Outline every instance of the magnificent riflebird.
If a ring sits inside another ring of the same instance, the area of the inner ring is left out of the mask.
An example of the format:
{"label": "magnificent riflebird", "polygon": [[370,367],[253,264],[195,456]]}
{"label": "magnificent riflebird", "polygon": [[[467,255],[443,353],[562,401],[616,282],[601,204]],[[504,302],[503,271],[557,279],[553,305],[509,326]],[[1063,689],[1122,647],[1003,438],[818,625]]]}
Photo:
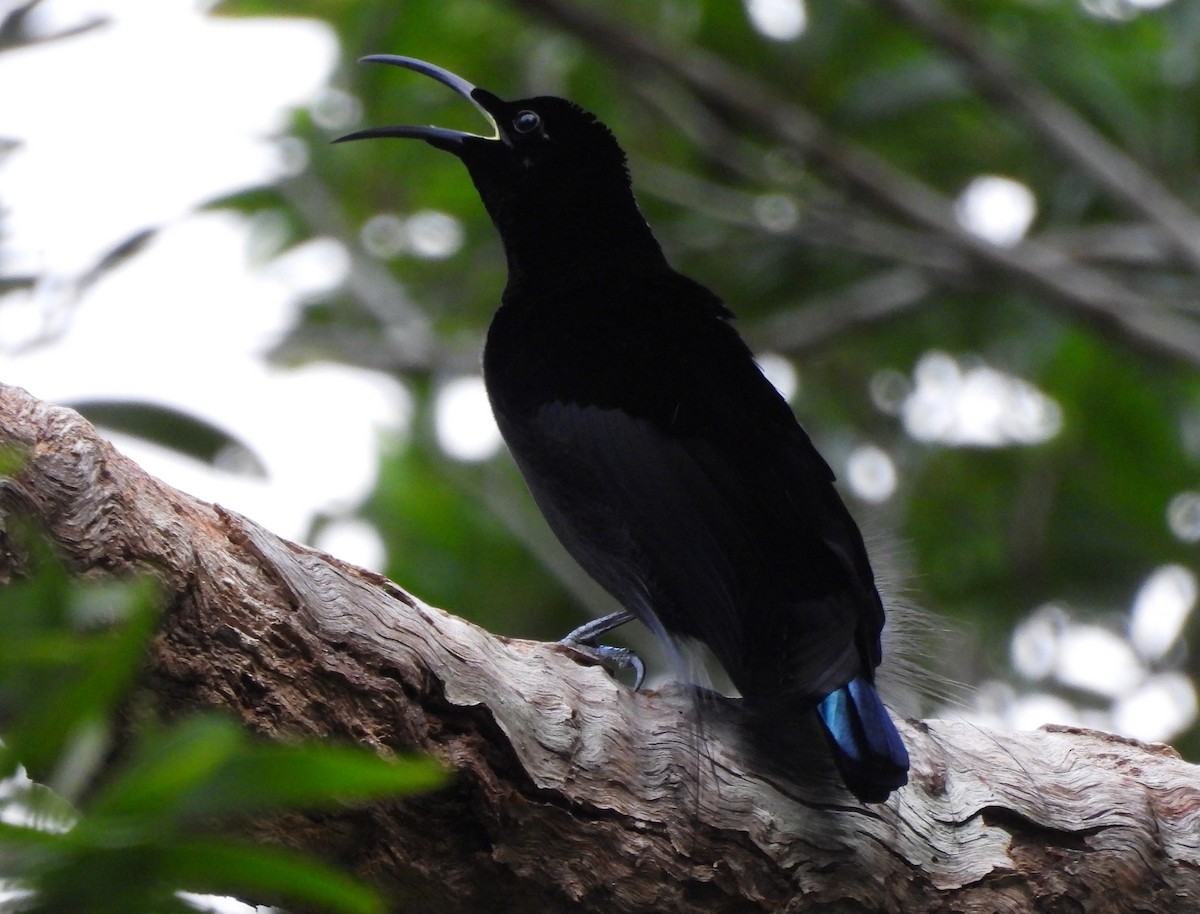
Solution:
{"label": "magnificent riflebird", "polygon": [[846,786],[861,800],[878,803],[907,781],[908,753],[874,686],[885,615],[861,533],[834,486],[835,478],[788,405],[760,370],[732,323],[732,314],[713,292],[671,268],[635,200],[625,156],[609,128],[580,106],[555,96],[506,101],[433,64],[406,57],[379,55],[365,59],[424,73],[472,101],[495,127],[491,137],[431,126],[394,126],[364,129],[340,139],[394,137],[420,139],[462,160],[503,242],[509,278],[487,336],[483,359],[484,381],[501,433],[549,526],[574,558],[624,609],[578,630],[573,641],[593,645],[600,633],[636,617],[678,655],[673,647],[692,638],[706,644],[742,695],[747,708],[784,716],[816,714]]}

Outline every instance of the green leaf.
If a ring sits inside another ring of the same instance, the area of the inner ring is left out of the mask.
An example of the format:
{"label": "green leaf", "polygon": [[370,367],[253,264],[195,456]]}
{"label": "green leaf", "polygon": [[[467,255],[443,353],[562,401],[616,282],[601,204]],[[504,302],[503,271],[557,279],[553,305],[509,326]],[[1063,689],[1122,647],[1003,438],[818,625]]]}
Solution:
{"label": "green leaf", "polygon": [[173,450],[200,461],[252,477],[266,477],[266,469],[261,459],[251,447],[227,431],[206,420],[174,407],[138,401],[84,400],[69,404],[94,424],[119,432],[135,436]]}
{"label": "green leaf", "polygon": [[264,742],[246,746],[189,802],[187,811],[194,815],[229,815],[283,808],[309,809],[334,808],[352,803],[433,790],[446,783],[447,771],[433,759],[421,757],[381,757],[363,749],[315,743],[291,746]]}
{"label": "green leaf", "polygon": [[245,736],[233,722],[214,715],[207,715],[181,721],[168,729],[145,734],[138,742],[129,765],[98,794],[91,806],[91,812],[100,816],[135,815],[151,820],[177,818],[181,807],[195,792],[204,788],[241,748]]}
{"label": "green leaf", "polygon": [[188,911],[175,895],[176,891],[221,894],[351,914],[374,914],[385,909],[379,894],[358,880],[308,856],[279,848],[261,847],[221,837],[171,838],[149,831],[125,828],[113,820],[96,819],[63,833],[51,833],[0,822],[0,860],[5,861],[0,877],[17,878],[35,893],[29,909],[38,912]]}
{"label": "green leaf", "polygon": [[225,840],[199,839],[180,842],[172,846],[163,860],[161,875],[172,884],[197,892],[280,899],[287,904],[347,914],[376,914],[386,909],[378,893],[361,882],[319,861],[281,849],[257,846]]}
{"label": "green leaf", "polygon": [[167,731],[146,736],[140,743],[129,766],[97,796],[92,810],[104,815],[131,815],[185,821],[215,817],[242,816],[280,808],[314,809],[433,789],[446,782],[445,769],[429,758],[383,758],[363,749],[321,744],[288,745],[255,740],[232,722],[213,715],[184,720]]}
{"label": "green leaf", "polygon": [[0,590],[0,689],[0,723],[5,737],[0,757],[6,769],[19,760],[33,775],[70,798],[91,777],[89,767],[100,762],[110,717],[137,674],[144,646],[156,622],[157,587],[150,580],[74,584],[56,561],[30,544],[32,568],[27,578]]}

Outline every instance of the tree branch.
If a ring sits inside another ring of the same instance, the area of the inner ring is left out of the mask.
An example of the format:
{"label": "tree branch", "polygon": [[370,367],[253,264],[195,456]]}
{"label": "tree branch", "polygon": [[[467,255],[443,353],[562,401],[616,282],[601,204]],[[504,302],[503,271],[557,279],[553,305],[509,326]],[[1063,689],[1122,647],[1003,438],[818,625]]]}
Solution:
{"label": "tree branch", "polygon": [[[833,247],[899,266],[849,282],[835,292],[781,307],[774,315],[744,328],[753,347],[793,354],[818,347],[850,331],[897,316],[932,300],[939,290],[951,285],[961,290],[981,287],[985,280],[974,264],[937,234],[904,228],[878,219],[858,215],[844,205],[807,200],[794,225],[778,233],[810,247]],[[1092,228],[1041,234],[1036,241],[1044,250],[1063,259],[1104,262],[1122,267],[1164,267],[1172,254],[1167,239],[1152,226],[1111,224]],[[658,163],[648,161],[635,163],[649,194],[727,224],[760,232],[767,231],[754,211],[755,196]],[[1161,277],[1180,290],[1169,303],[1162,295],[1150,313],[1166,313],[1163,309],[1195,311],[1193,284],[1181,277]]]}
{"label": "tree branch", "polygon": [[906,267],[900,267],[848,284],[832,293],[805,302],[802,306],[781,309],[770,316],[748,326],[745,331],[746,338],[756,350],[769,350],[793,355],[816,348],[845,333],[904,313],[929,300],[934,289],[922,271]]}
{"label": "tree branch", "polygon": [[440,757],[457,773],[453,786],[432,796],[361,810],[256,823],[261,839],[321,851],[380,885],[398,910],[480,911],[537,910],[704,912],[951,910],[961,912],[1064,910],[1143,912],[1190,909],[1200,902],[1200,775],[1170,750],[1083,730],[1056,728],[1033,733],[995,733],[964,723],[929,721],[901,725],[914,761],[911,784],[885,805],[863,807],[819,773],[799,784],[748,766],[737,749],[737,702],[716,699],[706,707],[703,742],[697,745],[688,696],[680,690],[634,693],[559,646],[499,637],[420,602],[385,579],[279,538],[243,517],[185,495],[148,476],[109,445],[76,412],[43,404],[17,388],[0,385],[0,446],[23,454],[22,468],[0,484],[0,517],[21,509],[39,516],[64,557],[81,574],[153,573],[169,598],[147,665],[147,685],[164,714],[218,706],[271,737],[316,736],[351,740],[383,751],[420,750]]}
{"label": "tree branch", "polygon": [[1154,176],[1091,126],[1078,112],[1025,75],[1008,60],[988,47],[967,21],[933,0],[885,0],[885,4],[928,38],[958,59],[983,93],[1025,118],[1047,142],[1099,184],[1104,191],[1133,213],[1141,216],[1157,227],[1194,270],[1200,273],[1200,218]]}

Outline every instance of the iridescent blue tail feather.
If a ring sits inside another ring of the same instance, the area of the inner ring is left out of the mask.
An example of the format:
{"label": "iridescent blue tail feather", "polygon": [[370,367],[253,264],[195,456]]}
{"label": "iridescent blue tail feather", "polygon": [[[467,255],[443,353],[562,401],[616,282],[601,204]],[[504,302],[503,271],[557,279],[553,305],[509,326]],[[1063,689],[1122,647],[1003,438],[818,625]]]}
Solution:
{"label": "iridescent blue tail feather", "polygon": [[836,763],[846,785],[863,802],[884,802],[891,792],[907,783],[909,757],[903,742],[873,685],[861,676],[826,696],[817,706],[817,714],[827,738]]}

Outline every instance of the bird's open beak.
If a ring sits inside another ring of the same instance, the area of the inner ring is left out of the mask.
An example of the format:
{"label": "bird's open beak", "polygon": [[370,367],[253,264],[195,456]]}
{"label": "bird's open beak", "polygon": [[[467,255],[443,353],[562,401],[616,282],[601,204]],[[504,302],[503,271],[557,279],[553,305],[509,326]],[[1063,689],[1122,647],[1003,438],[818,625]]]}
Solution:
{"label": "bird's open beak", "polygon": [[432,126],[413,126],[403,125],[368,128],[336,138],[335,143],[369,138],[392,137],[421,139],[440,149],[458,154],[468,139],[497,141],[501,137],[493,111],[504,103],[497,96],[438,66],[418,59],[392,55],[371,55],[361,58],[360,62],[372,62],[394,65],[427,75],[444,84],[472,102],[487,118],[495,132],[491,137]]}

